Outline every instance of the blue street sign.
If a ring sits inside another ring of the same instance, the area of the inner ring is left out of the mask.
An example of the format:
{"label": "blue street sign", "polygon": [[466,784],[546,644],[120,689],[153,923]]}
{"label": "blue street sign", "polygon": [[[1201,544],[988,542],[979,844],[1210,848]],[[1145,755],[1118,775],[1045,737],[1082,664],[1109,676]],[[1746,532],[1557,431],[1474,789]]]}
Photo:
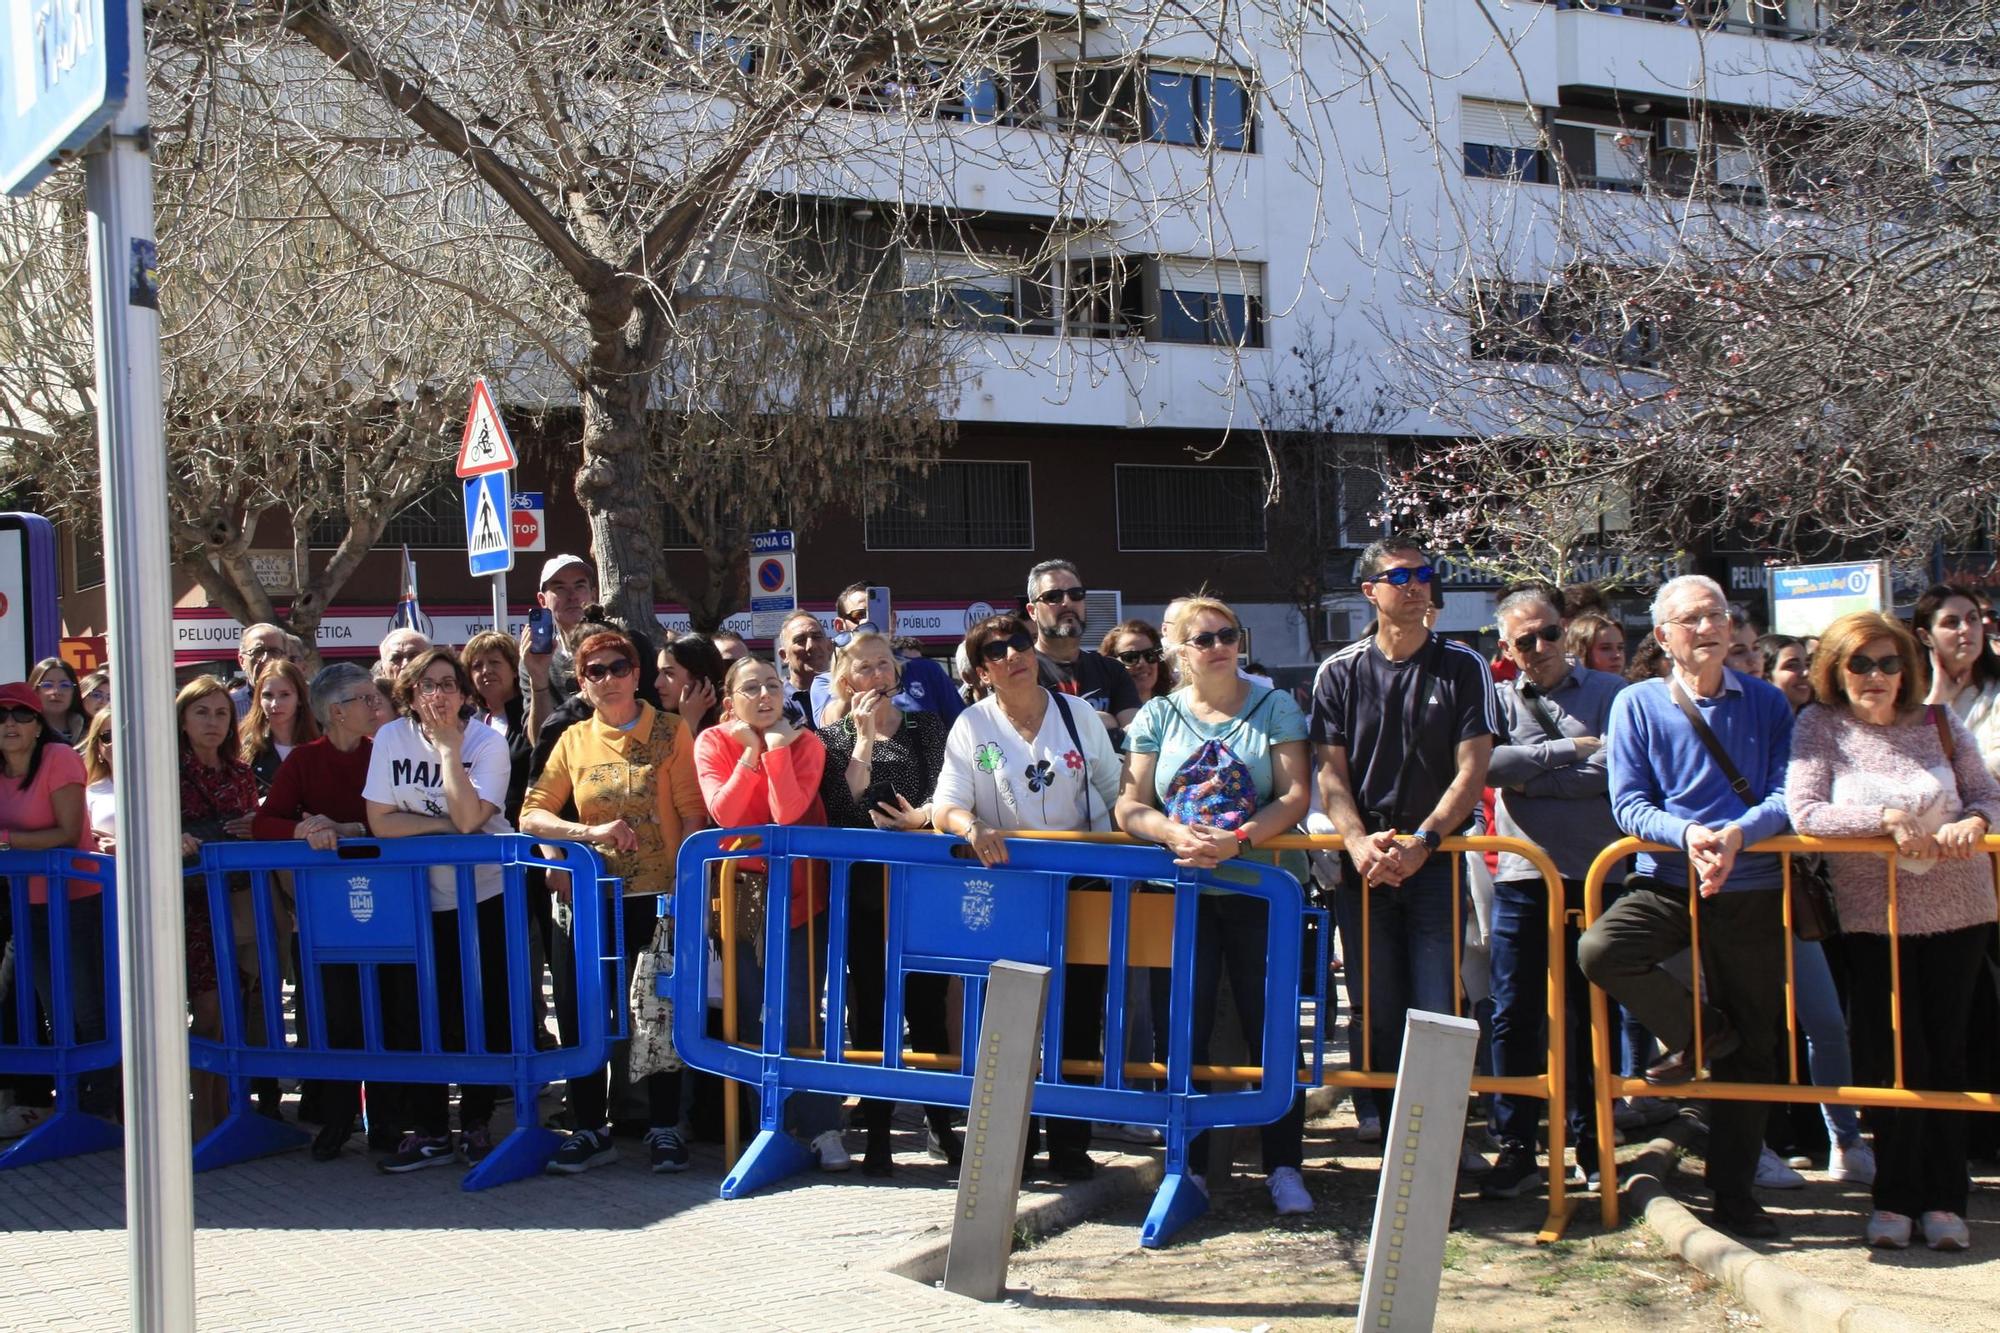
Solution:
{"label": "blue street sign", "polygon": [[57,159],[82,147],[109,123],[125,104],[131,49],[127,5],[120,0],[9,0],[0,44],[0,191],[23,197],[54,169]]}
{"label": "blue street sign", "polygon": [[514,553],[510,522],[511,500],[509,480],[512,473],[502,471],[482,474],[464,479],[464,490],[468,556],[471,573],[477,576],[505,573],[514,566]]}

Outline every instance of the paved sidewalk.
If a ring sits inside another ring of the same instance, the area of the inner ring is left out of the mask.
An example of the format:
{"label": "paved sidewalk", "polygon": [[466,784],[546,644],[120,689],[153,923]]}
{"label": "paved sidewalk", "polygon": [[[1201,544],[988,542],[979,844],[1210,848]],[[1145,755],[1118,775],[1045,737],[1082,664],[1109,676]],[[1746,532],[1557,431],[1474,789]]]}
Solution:
{"label": "paved sidewalk", "polygon": [[[302,1151],[196,1176],[197,1315],[203,1329],[459,1330],[464,1329],[1025,1329],[1045,1326],[1031,1313],[981,1305],[879,1271],[893,1253],[946,1232],[953,1195],[950,1178],[916,1151],[902,1152],[893,1179],[816,1175],[749,1199],[725,1202],[716,1197],[723,1167],[719,1147],[700,1145],[688,1173],[656,1176],[647,1171],[643,1144],[620,1139],[620,1161],[578,1177],[545,1177],[468,1195],[456,1165],[392,1178],[378,1173],[356,1139],[338,1163],[316,1164]],[[122,1156],[111,1153],[0,1174],[0,1328],[102,1331],[127,1324]],[[920,1135],[899,1134],[899,1147],[920,1148]]]}

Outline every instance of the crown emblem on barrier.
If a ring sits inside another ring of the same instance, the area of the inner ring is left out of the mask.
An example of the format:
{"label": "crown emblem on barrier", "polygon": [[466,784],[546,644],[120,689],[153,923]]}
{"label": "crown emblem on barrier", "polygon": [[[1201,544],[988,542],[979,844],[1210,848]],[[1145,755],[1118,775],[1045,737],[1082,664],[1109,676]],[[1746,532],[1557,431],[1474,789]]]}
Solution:
{"label": "crown emblem on barrier", "polygon": [[994,912],[993,884],[988,880],[977,879],[966,882],[960,908],[962,920],[968,928],[976,931],[987,929],[991,925]]}
{"label": "crown emblem on barrier", "polygon": [[372,919],[375,909],[375,901],[370,880],[365,876],[356,876],[348,879],[348,907],[351,917],[358,923],[365,924]]}

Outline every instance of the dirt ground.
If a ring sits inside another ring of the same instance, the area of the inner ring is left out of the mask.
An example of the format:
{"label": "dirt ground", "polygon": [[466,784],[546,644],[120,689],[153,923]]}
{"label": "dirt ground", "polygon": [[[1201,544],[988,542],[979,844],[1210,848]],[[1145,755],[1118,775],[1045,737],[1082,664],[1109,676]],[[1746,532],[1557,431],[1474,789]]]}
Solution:
{"label": "dirt ground", "polygon": [[[1334,1116],[1307,1126],[1305,1178],[1319,1208],[1307,1218],[1276,1218],[1260,1176],[1234,1179],[1218,1193],[1210,1212],[1161,1250],[1147,1252],[1137,1244],[1143,1201],[1061,1233],[1015,1255],[1009,1293],[1054,1323],[1101,1328],[1168,1327],[1245,1330],[1350,1330],[1354,1326],[1380,1163],[1377,1146],[1356,1141],[1351,1114],[1344,1105]],[[1460,1191],[1457,1228],[1447,1240],[1436,1328],[1447,1330],[1532,1330],[1574,1328],[1710,1331],[1761,1326],[1720,1287],[1667,1253],[1652,1232],[1637,1226],[1606,1236],[1596,1226],[1594,1195],[1585,1195],[1566,1239],[1546,1248],[1534,1242],[1546,1210],[1539,1191],[1507,1203],[1484,1203],[1469,1184]]]}

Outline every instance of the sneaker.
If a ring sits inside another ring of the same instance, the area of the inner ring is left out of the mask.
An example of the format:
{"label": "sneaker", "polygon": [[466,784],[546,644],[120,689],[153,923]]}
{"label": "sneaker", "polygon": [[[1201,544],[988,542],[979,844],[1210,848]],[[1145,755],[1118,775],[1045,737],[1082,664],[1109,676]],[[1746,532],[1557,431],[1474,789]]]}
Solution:
{"label": "sneaker", "polygon": [[341,1122],[325,1124],[316,1134],[310,1149],[312,1159],[319,1162],[327,1162],[335,1160],[341,1156],[347,1143],[354,1133],[355,1125],[352,1118],[345,1118]]}
{"label": "sneaker", "polygon": [[1786,1165],[1796,1170],[1803,1171],[1812,1169],[1814,1165],[1813,1159],[1810,1155],[1802,1153],[1793,1153],[1788,1155],[1783,1159]]}
{"label": "sneaker", "polygon": [[1459,1171],[1460,1175],[1483,1176],[1493,1168],[1485,1155],[1474,1145],[1469,1134],[1462,1140],[1459,1163]]}
{"label": "sneaker", "polygon": [[820,1170],[830,1172],[843,1172],[850,1168],[852,1160],[844,1146],[840,1132],[836,1129],[829,1129],[821,1133],[812,1140],[810,1147],[817,1157]]}
{"label": "sneaker", "polygon": [[1787,1190],[1804,1188],[1807,1182],[1803,1176],[1780,1159],[1773,1150],[1766,1146],[1762,1150],[1757,1164],[1754,1181],[1757,1188]]}
{"label": "sneaker", "polygon": [[1095,1138],[1144,1146],[1157,1146],[1163,1143],[1163,1137],[1158,1129],[1148,1125],[1097,1123],[1092,1126]]}
{"label": "sneaker", "polygon": [[1268,1184],[1276,1213],[1281,1216],[1310,1214],[1314,1209],[1314,1203],[1304,1184],[1299,1169],[1287,1166],[1277,1168],[1270,1173]]}
{"label": "sneaker", "polygon": [[[1565,1179],[1566,1186],[1572,1190],[1581,1190],[1598,1191],[1601,1183],[1601,1173],[1598,1167],[1592,1166],[1587,1169],[1581,1164],[1573,1163],[1568,1169]],[[1585,1160],[1596,1161],[1595,1153],[1585,1154]]]}
{"label": "sneaker", "polygon": [[39,1125],[47,1117],[47,1111],[41,1108],[16,1104],[0,1110],[0,1140],[13,1139],[23,1137]]}
{"label": "sneaker", "polygon": [[404,1137],[395,1153],[378,1161],[378,1169],[384,1173],[399,1174],[455,1162],[456,1156],[451,1136],[430,1137],[412,1133]]}
{"label": "sneaker", "polygon": [[1509,1143],[1503,1145],[1498,1160],[1485,1175],[1480,1188],[1480,1197],[1489,1200],[1506,1200],[1515,1198],[1538,1183],[1541,1177],[1534,1150],[1525,1144]]}
{"label": "sneaker", "polygon": [[1870,1145],[1864,1140],[1857,1139],[1853,1144],[1844,1147],[1836,1144],[1831,1152],[1827,1171],[1837,1180],[1858,1185],[1872,1185],[1876,1172],[1876,1161]]}
{"label": "sneaker", "polygon": [[481,1123],[462,1130],[459,1142],[460,1154],[468,1165],[477,1166],[492,1152],[494,1144],[489,1125]]}
{"label": "sneaker", "polygon": [[1865,1243],[1871,1248],[1906,1249],[1912,1236],[1913,1224],[1911,1217],[1884,1210],[1875,1210],[1867,1222],[1864,1234]]}
{"label": "sneaker", "polygon": [[1967,1224],[1959,1214],[1940,1211],[1930,1211],[1922,1215],[1922,1227],[1928,1248],[1935,1251],[1962,1251],[1968,1249],[1970,1239]]}
{"label": "sneaker", "polygon": [[617,1160],[617,1149],[608,1129],[578,1131],[565,1139],[546,1168],[551,1173],[578,1174]]}
{"label": "sneaker", "polygon": [[1374,1143],[1381,1142],[1383,1137],[1382,1127],[1379,1115],[1371,1104],[1366,1111],[1357,1111],[1357,1140],[1364,1143]]}
{"label": "sneaker", "polygon": [[649,1151],[651,1170],[656,1173],[674,1173],[686,1170],[690,1163],[690,1150],[677,1127],[657,1127],[648,1131],[644,1140]]}

